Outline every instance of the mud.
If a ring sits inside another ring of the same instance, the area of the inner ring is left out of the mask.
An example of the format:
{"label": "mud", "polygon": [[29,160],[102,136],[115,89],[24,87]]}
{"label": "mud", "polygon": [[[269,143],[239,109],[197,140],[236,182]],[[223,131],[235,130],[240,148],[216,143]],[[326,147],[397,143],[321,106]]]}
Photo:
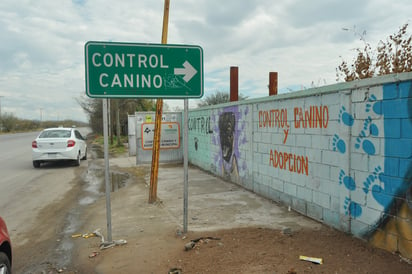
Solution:
{"label": "mud", "polygon": [[[76,179],[70,182],[71,189],[66,194],[63,198],[47,206],[36,216],[36,220],[30,231],[21,235],[19,241],[13,247],[14,262],[13,269],[13,273],[75,273],[72,258],[72,253],[75,243],[73,240],[72,235],[79,233],[84,225],[84,219],[81,218],[87,208],[105,195],[105,183],[103,162],[100,158],[100,150],[98,146],[93,146],[89,151],[90,156],[86,166],[75,167],[68,163],[62,162],[47,165],[43,168],[44,172],[51,170],[56,173],[57,178],[59,169],[74,169]],[[115,192],[127,186],[131,175],[126,172],[113,169],[110,173],[110,179],[112,186],[112,191]],[[64,180],[56,178],[56,182],[62,183]]]}

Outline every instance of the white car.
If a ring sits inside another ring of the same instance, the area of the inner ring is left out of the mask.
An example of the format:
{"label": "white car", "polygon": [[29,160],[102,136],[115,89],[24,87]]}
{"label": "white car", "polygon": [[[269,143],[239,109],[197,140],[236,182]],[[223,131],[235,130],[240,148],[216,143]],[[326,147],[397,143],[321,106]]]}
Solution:
{"label": "white car", "polygon": [[52,128],[44,129],[32,143],[32,154],[33,166],[38,169],[43,162],[69,160],[74,161],[76,166],[80,166],[80,160],[87,160],[87,147],[86,140],[76,128],[66,128],[60,127],[58,128]]}

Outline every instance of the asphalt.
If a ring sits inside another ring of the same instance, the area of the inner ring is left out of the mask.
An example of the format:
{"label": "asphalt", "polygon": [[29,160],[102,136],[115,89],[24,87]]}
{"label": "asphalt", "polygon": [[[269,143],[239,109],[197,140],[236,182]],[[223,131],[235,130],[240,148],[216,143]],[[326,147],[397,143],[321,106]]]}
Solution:
{"label": "asphalt", "polygon": [[[189,166],[188,170],[187,231],[206,231],[245,227],[264,227],[291,232],[299,230],[303,228],[320,229],[322,225],[318,222],[291,210],[287,205],[281,205],[253,193],[235,184],[229,182],[193,166]],[[165,214],[164,218],[175,225],[177,229],[183,229],[184,195],[184,169],[182,164],[159,164],[157,195],[162,204],[162,210]],[[143,175],[147,194],[142,193],[141,189],[129,189],[122,194],[121,200],[115,198],[114,204],[121,208],[135,207],[138,200],[143,203],[148,201],[147,193],[150,182],[150,172]],[[121,157],[110,159],[110,167],[129,168],[136,167],[136,157]],[[127,224],[130,214],[129,210],[117,210],[115,219],[122,223]],[[150,165],[145,169],[150,171]]]}

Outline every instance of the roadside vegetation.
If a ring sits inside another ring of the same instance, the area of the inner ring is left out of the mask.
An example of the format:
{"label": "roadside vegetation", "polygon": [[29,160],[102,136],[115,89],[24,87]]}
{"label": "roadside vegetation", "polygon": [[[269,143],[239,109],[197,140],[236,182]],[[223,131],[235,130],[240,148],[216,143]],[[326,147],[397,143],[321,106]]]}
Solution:
{"label": "roadside vegetation", "polygon": [[[202,107],[209,106],[213,105],[226,103],[230,102],[230,96],[229,92],[219,91],[219,90],[214,93],[205,97],[199,101],[201,102],[198,103],[198,107]],[[245,95],[240,94],[238,99],[239,101],[244,100],[248,98],[248,96],[243,96]]]}
{"label": "roadside vegetation", "polygon": [[6,113],[2,113],[0,120],[0,134],[3,133],[25,132],[32,131],[39,131],[45,128],[56,127],[62,126],[65,127],[70,127],[74,126],[79,127],[87,126],[87,123],[76,121],[71,120],[55,121],[43,121],[37,120],[21,119],[17,117],[12,114]]}
{"label": "roadside vegetation", "polygon": [[351,64],[344,60],[336,69],[337,82],[342,79],[347,82],[355,80],[370,78],[383,75],[397,73],[408,72],[412,72],[412,35],[408,35],[408,24],[404,24],[397,33],[395,33],[384,40],[380,40],[375,50],[366,40],[366,31],[359,33],[355,30],[345,29],[354,32],[354,35],[359,36],[360,40],[364,43],[364,47],[355,49],[357,54]]}
{"label": "roadside vegetation", "polygon": [[[121,137],[118,143],[117,136],[113,136],[113,142],[110,142],[110,139],[108,145],[109,145],[109,149],[108,150],[110,155],[115,156],[119,156],[124,154],[128,152],[126,147],[125,145],[128,141],[128,137],[126,136],[121,136]],[[91,144],[99,146],[103,151],[104,143],[104,138],[103,136],[99,134],[91,135],[92,137]],[[91,138],[90,135],[89,138]]]}
{"label": "roadside vegetation", "polygon": [[[137,111],[156,111],[156,104],[155,100],[147,99],[109,99],[109,108],[108,119],[110,127],[109,128],[109,153],[113,155],[118,155],[124,153],[126,149],[124,144],[127,143],[128,133],[128,116],[133,114]],[[96,145],[103,147],[103,111],[102,100],[89,98],[84,96],[83,98],[78,98],[77,101],[79,104],[87,114],[89,118],[89,125],[95,135],[93,142]],[[164,112],[168,109],[167,105],[164,106]]]}
{"label": "roadside vegetation", "polygon": [[[110,110],[109,112],[110,128],[109,132],[116,136],[127,136],[127,131],[128,115],[134,114],[137,111],[156,111],[156,104],[155,100],[147,99],[109,99]],[[103,114],[102,99],[93,99],[85,96],[76,100],[89,117],[89,125],[94,133],[103,135]],[[167,106],[163,109],[167,111]]]}

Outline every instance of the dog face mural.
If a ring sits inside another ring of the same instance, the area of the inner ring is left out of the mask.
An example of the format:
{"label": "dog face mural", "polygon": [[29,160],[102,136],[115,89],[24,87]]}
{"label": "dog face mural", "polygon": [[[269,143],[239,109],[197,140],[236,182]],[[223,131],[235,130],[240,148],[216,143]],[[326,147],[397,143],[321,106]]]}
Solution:
{"label": "dog face mural", "polygon": [[223,177],[234,182],[239,182],[240,178],[247,172],[247,165],[245,157],[241,157],[239,147],[240,146],[247,143],[247,139],[245,131],[245,127],[246,125],[244,117],[248,115],[249,111],[248,107],[242,109],[238,106],[226,108],[216,116],[215,122],[216,120],[214,131],[216,134],[213,143],[219,146],[220,150],[218,154],[215,154],[215,162]]}
{"label": "dog face mural", "polygon": [[233,155],[234,138],[236,122],[234,113],[232,112],[228,112],[221,114],[219,117],[219,122],[220,142],[223,160],[229,163]]}

